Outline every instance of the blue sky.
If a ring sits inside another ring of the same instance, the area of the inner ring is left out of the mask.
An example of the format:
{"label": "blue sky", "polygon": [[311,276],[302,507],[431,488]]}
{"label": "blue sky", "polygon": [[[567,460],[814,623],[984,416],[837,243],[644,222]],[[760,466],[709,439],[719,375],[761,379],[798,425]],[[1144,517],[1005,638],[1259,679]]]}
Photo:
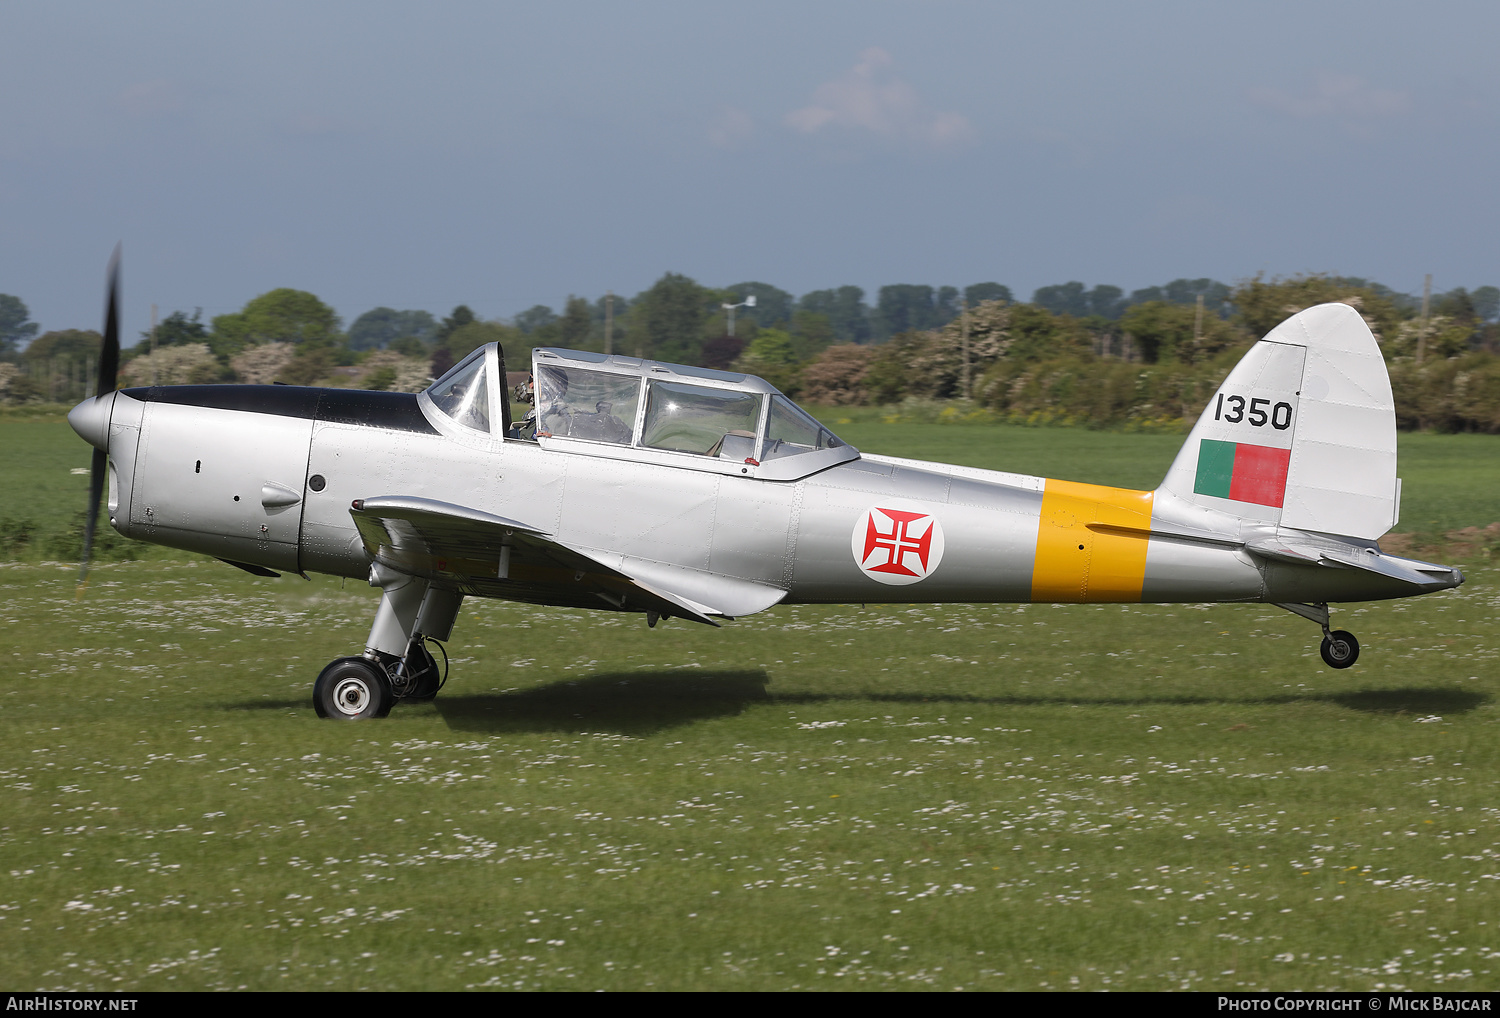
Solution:
{"label": "blue sky", "polygon": [[1134,288],[1200,275],[1226,280],[1317,270],[1364,276],[1413,292],[1431,271],[1436,289],[1500,283],[1496,188],[1500,158],[1500,5],[1489,3],[940,2],[324,3],[75,3],[8,0],[0,8],[0,291],[21,296],[43,328],[98,327],[104,265],[115,241],[125,242],[125,328],[145,328],[151,304],[220,314],[277,285],[314,291],[349,319],[378,304],[444,313],[462,302],[489,318],[608,290],[633,295],[669,270],[715,285],[758,279],[800,294],[824,286],[1001,281],[1025,298],[1035,287],[1075,279]]}

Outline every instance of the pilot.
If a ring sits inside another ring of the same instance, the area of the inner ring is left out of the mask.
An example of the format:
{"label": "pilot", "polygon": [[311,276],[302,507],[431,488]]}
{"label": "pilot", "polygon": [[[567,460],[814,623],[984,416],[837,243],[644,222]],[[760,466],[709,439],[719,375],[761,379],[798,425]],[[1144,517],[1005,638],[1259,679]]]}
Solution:
{"label": "pilot", "polygon": [[547,366],[542,368],[542,385],[539,393],[535,373],[529,374],[526,382],[518,384],[512,391],[513,401],[532,405],[523,420],[512,425],[507,437],[534,441],[537,436],[550,437],[552,432],[547,428],[547,419],[561,417],[564,422],[564,434],[568,434],[567,423],[573,412],[564,400],[568,389],[568,380],[566,372],[559,368]]}
{"label": "pilot", "polygon": [[576,408],[568,402],[569,380],[566,370],[546,364],[540,368],[540,379],[534,374],[529,377],[524,389],[518,385],[514,393],[518,401],[531,403],[532,407],[522,422],[511,430],[513,437],[532,440],[557,434],[568,437],[622,444],[630,444],[632,428],[614,415],[612,401],[605,399],[597,401],[591,409]]}
{"label": "pilot", "polygon": [[530,406],[523,420],[512,423],[506,438],[517,439],[534,440],[536,424],[535,391],[534,375],[528,374],[526,381],[518,384],[513,388],[512,395],[513,402],[526,404]]}

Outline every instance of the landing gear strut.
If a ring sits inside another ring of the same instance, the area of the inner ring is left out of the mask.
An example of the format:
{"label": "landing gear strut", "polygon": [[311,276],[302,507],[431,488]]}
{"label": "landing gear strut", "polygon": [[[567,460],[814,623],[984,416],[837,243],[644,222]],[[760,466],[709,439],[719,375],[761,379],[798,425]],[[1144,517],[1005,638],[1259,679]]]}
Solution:
{"label": "landing gear strut", "polygon": [[[396,702],[410,703],[431,702],[447,680],[447,656],[439,641],[449,638],[463,595],[457,591],[436,586],[425,580],[378,563],[371,567],[369,582],[383,591],[363,656],[336,659],[323,670],[314,686],[314,707],[320,717],[347,720],[386,717]],[[440,670],[427,644],[437,645],[445,660]]]}
{"label": "landing gear strut", "polygon": [[1297,603],[1276,603],[1277,606],[1319,624],[1322,630],[1323,638],[1320,647],[1320,655],[1327,665],[1336,669],[1348,668],[1357,661],[1359,653],[1359,643],[1351,633],[1343,630],[1330,630],[1330,612],[1326,603],[1312,605]]}
{"label": "landing gear strut", "polygon": [[386,670],[397,699],[403,702],[414,703],[431,702],[446,682],[448,664],[446,652],[437,640],[430,640],[443,655],[444,661],[441,670],[427,647],[430,638],[419,635],[412,641],[405,658],[393,659],[386,662]]}

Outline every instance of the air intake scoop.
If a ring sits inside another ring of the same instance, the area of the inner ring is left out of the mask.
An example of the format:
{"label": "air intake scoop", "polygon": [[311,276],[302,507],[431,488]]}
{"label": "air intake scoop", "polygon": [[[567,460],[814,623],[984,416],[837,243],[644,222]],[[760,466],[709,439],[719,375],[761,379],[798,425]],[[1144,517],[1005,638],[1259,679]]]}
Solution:
{"label": "air intake scoop", "polygon": [[302,497],[300,493],[288,487],[274,482],[268,481],[263,484],[261,491],[261,503],[265,508],[270,509],[282,508],[294,505],[300,502]]}

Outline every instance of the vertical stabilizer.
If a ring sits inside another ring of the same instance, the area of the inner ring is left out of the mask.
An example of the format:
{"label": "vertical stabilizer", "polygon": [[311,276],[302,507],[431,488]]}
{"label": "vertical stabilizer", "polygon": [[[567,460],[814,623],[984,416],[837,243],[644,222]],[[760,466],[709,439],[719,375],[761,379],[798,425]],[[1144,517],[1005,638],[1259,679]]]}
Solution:
{"label": "vertical stabilizer", "polygon": [[1175,498],[1262,524],[1375,540],[1392,527],[1397,509],[1395,414],[1387,369],[1375,339],[1359,314],[1348,305],[1334,303],[1312,307],[1283,322],[1245,355],[1210,401],[1160,487]]}

